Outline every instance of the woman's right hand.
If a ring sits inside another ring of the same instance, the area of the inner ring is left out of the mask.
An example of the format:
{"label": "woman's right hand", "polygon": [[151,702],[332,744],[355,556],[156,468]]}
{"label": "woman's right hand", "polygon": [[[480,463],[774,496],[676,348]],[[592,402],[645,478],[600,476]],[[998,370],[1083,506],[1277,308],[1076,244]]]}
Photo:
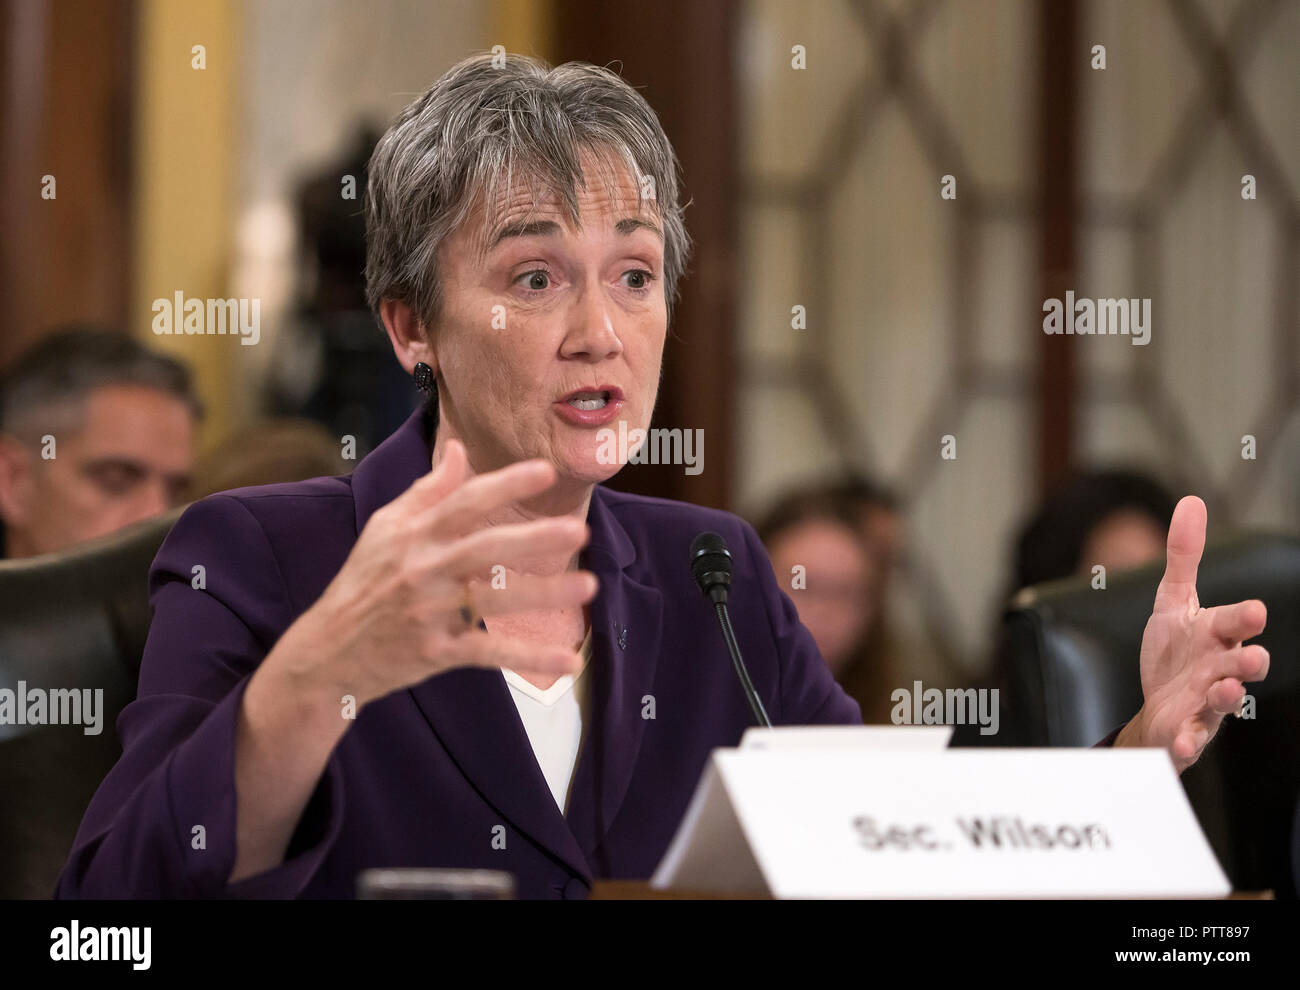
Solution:
{"label": "woman's right hand", "polygon": [[[357,707],[457,666],[501,667],[556,676],[577,671],[582,661],[575,650],[541,646],[467,627],[461,613],[467,581],[475,614],[488,616],[528,610],[573,608],[591,601],[598,589],[594,573],[570,570],[547,577],[513,572],[512,564],[534,558],[555,560],[575,555],[590,537],[586,522],[570,516],[546,517],[524,523],[488,525],[485,516],[504,506],[536,496],[555,484],[555,468],[544,460],[523,461],[464,481],[468,458],[461,442],[449,439],[440,464],[371,516],[343,566],[318,601],[284,634],[277,650],[290,669],[280,671],[315,697],[355,697]],[[506,587],[493,589],[488,582],[495,564],[511,567]]]}

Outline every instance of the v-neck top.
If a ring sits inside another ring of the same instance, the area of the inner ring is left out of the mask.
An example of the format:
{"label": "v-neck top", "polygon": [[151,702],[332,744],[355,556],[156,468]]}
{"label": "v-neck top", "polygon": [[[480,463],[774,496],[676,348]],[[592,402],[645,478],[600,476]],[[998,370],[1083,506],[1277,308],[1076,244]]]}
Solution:
{"label": "v-neck top", "polygon": [[590,664],[592,634],[589,630],[580,649],[583,664],[577,674],[566,674],[544,691],[507,668],[502,671],[542,773],[562,814],[566,812],[572,780],[585,729],[589,719],[590,679],[584,676]]}

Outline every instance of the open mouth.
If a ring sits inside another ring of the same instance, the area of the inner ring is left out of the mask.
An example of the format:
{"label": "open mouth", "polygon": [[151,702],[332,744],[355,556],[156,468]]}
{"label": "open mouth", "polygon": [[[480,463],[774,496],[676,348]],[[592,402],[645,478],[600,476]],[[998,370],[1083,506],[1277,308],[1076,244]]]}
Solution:
{"label": "open mouth", "polygon": [[611,398],[611,393],[607,391],[579,392],[570,395],[567,399],[567,404],[577,409],[585,411],[591,411],[603,408],[608,405]]}
{"label": "open mouth", "polygon": [[577,389],[563,397],[560,402],[576,410],[584,412],[593,412],[601,410],[621,401],[624,397],[621,389],[611,385],[602,385],[589,388]]}

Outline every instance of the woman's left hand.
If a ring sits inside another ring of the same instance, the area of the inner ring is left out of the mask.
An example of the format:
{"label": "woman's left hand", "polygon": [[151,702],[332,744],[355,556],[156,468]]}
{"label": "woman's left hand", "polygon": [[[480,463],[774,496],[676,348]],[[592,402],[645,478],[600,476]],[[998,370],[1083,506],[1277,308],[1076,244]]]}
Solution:
{"label": "woman's left hand", "polygon": [[1197,570],[1205,543],[1207,513],[1204,503],[1195,496],[1186,496],[1177,505],[1168,532],[1166,570],[1158,588],[1152,615],[1146,625],[1140,652],[1140,668],[1144,702],[1139,714],[1119,733],[1114,745],[1167,748],[1179,773],[1195,763],[1220,726],[1225,715],[1238,713],[1246,693],[1243,682],[1263,680],[1269,668],[1269,655],[1261,645],[1243,645],[1243,641],[1261,634],[1266,624],[1266,608],[1261,601],[1251,600],[1210,608],[1200,607],[1196,589]]}

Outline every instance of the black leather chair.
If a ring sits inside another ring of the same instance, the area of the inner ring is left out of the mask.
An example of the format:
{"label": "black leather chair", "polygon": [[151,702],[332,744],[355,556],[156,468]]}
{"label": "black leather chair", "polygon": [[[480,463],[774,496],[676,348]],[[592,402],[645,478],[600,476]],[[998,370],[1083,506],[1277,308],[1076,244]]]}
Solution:
{"label": "black leather chair", "polygon": [[[1292,829],[1300,790],[1300,537],[1245,533],[1207,546],[1198,573],[1198,593],[1202,607],[1258,598],[1268,607],[1268,625],[1258,641],[1270,651],[1270,672],[1264,681],[1246,686],[1256,703],[1254,719],[1228,718],[1200,760],[1181,776],[1187,795],[1210,842],[1236,891],[1273,890],[1278,897],[1295,897],[1299,864],[1293,863]],[[1006,697],[1002,717],[1002,743],[1033,746],[1088,746],[1136,713],[1142,702],[1138,662],[1140,644],[1164,562],[1143,569],[1110,576],[1106,590],[1094,590],[1087,578],[1048,583],[1019,592],[1004,616],[1001,664]]]}
{"label": "black leather chair", "polygon": [[158,549],[182,509],[58,554],[0,562],[0,688],[16,691],[21,680],[31,689],[103,689],[103,729],[99,735],[86,735],[81,725],[0,725],[0,898],[50,898],[82,817],[97,786],[122,753],[115,726],[118,713],[136,694],[140,661],[150,620],[147,593],[147,571]]}

